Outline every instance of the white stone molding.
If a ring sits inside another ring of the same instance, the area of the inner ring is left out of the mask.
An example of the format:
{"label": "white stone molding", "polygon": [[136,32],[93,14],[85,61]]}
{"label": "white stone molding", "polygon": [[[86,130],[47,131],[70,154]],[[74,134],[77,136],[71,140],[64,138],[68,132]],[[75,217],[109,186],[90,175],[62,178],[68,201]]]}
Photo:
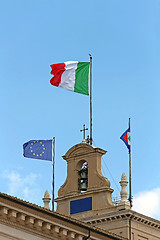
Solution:
{"label": "white stone molding", "polygon": [[19,222],[24,225],[25,223],[26,215],[22,213],[17,213],[17,219],[16,217],[17,222]]}
{"label": "white stone molding", "polygon": [[73,232],[68,232],[68,239],[75,239],[76,238],[76,234]]}
{"label": "white stone molding", "polygon": [[35,219],[34,223],[34,227],[38,230],[40,230],[42,227],[43,221],[38,219]]}
{"label": "white stone molding", "polygon": [[8,212],[8,216],[7,217],[11,219],[13,220],[11,221],[16,221],[17,216],[17,212],[14,210],[9,210]]}
{"label": "white stone molding", "polygon": [[127,220],[131,218],[132,218],[132,222],[133,221],[139,222],[145,225],[147,225],[160,230],[160,221],[157,220],[144,215],[136,212],[132,210],[126,210],[122,211],[118,211],[101,215],[93,217],[89,217],[81,220],[93,226],[106,222],[108,222],[120,220],[122,219]]}
{"label": "white stone molding", "polygon": [[34,218],[30,216],[26,216],[25,220],[25,224],[29,226],[29,227],[33,227],[34,223],[35,218],[34,220]]}
{"label": "white stone molding", "polygon": [[51,224],[47,222],[43,222],[42,225],[42,231],[44,231],[48,233],[50,233],[51,229],[52,224],[51,226]]}
{"label": "white stone molding", "polygon": [[8,208],[2,206],[2,208],[0,205],[0,216],[3,216],[4,218],[8,216]]}

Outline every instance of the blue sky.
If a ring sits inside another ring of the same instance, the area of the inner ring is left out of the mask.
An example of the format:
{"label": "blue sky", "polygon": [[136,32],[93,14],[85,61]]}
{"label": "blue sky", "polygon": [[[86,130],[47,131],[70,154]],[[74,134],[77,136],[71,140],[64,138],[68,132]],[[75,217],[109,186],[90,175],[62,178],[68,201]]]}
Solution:
{"label": "blue sky", "polygon": [[72,146],[82,141],[82,135],[80,131],[84,123],[89,127],[89,97],[74,93],[50,85],[50,64],[72,60],[89,61],[89,52],[93,57],[93,131],[94,145],[107,150],[107,154],[102,159],[102,172],[111,182],[111,186],[114,190],[113,196],[120,196],[117,186],[124,171],[128,178],[128,152],[124,144],[119,138],[128,126],[128,118],[131,117],[132,167],[132,188],[134,199],[133,203],[136,210],[160,220],[160,180],[159,175],[160,163],[159,159],[160,145],[159,137],[160,133],[160,98],[159,94],[160,84],[160,5],[160,0],[136,0],[132,1],[122,0],[77,1],[25,0],[8,0],[0,2],[0,84],[0,107],[1,111],[0,126],[1,135],[0,140],[1,163],[0,174],[0,191],[10,194],[42,206],[41,198],[47,188],[51,194],[52,172],[52,166],[50,162],[27,159],[22,156],[22,144],[32,139],[50,139],[56,136],[55,193],[56,197],[59,187],[64,183],[66,176],[66,163],[61,157]]}

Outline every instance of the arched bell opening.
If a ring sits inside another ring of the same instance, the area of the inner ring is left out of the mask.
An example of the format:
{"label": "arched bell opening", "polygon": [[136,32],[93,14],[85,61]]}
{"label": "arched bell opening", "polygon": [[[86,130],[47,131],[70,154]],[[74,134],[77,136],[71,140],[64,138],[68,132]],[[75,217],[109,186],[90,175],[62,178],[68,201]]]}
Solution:
{"label": "arched bell opening", "polygon": [[78,179],[78,188],[80,192],[86,192],[88,187],[88,163],[85,161],[84,160],[81,164],[81,167],[79,171],[78,172],[78,176],[79,174]]}

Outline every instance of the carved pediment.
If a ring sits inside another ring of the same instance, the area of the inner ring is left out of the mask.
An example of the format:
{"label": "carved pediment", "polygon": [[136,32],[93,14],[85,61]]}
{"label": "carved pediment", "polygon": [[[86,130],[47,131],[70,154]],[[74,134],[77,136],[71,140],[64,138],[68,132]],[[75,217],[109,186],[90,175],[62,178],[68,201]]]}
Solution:
{"label": "carved pediment", "polygon": [[85,143],[81,143],[79,144],[78,144],[70,148],[63,157],[66,161],[69,158],[73,158],[79,156],[85,155],[97,152],[101,153],[101,155],[105,154],[106,152],[106,151],[99,148],[94,147],[91,145]]}

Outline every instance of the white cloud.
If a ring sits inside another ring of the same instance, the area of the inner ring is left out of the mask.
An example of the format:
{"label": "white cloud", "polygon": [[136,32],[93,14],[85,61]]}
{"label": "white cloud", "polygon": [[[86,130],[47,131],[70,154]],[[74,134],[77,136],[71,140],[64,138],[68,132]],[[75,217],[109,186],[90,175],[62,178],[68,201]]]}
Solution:
{"label": "white cloud", "polygon": [[31,202],[34,203],[38,202],[37,205],[40,202],[42,197],[40,197],[41,195],[40,185],[37,183],[40,182],[40,175],[38,175],[34,173],[29,173],[28,175],[24,176],[22,176],[19,172],[15,171],[5,170],[1,175],[1,177],[6,179],[7,181],[8,189],[7,193],[14,196],[18,197]]}
{"label": "white cloud", "polygon": [[30,192],[28,187],[26,187],[23,189],[23,193],[26,198],[30,197],[29,196],[29,194]]}
{"label": "white cloud", "polygon": [[158,188],[148,191],[144,191],[137,194],[135,196],[133,200],[133,210],[134,210],[148,216],[158,219],[160,219],[160,188]]}

